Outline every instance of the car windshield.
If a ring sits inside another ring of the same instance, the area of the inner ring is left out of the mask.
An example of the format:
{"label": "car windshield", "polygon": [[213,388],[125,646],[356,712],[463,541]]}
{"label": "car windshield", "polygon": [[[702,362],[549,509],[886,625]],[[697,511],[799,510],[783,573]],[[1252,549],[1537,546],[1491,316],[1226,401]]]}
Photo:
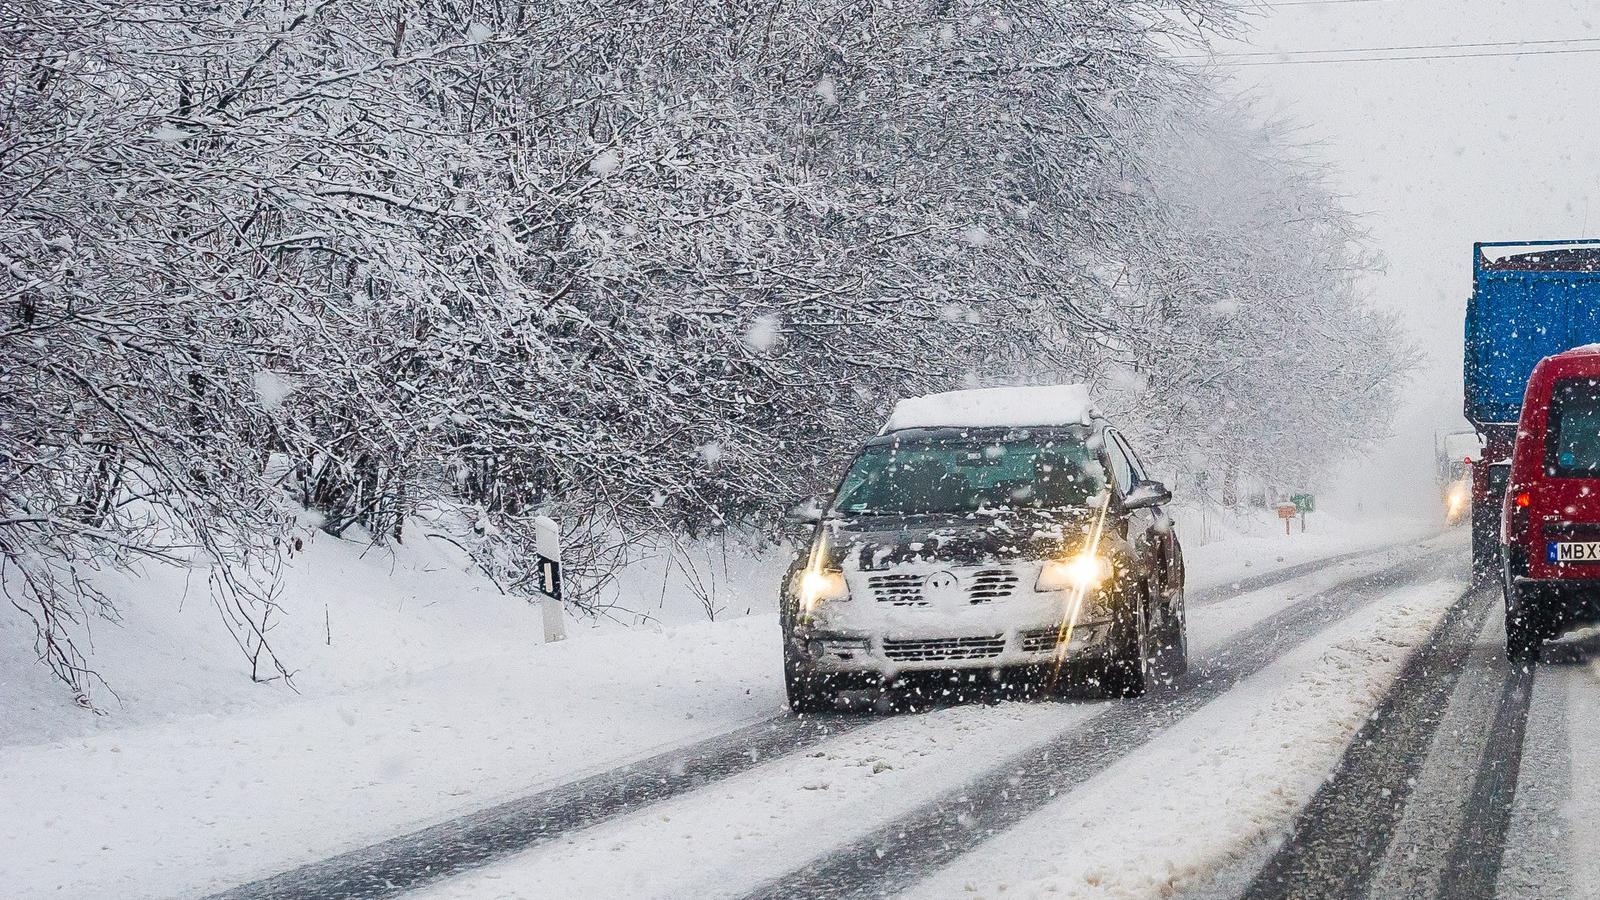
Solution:
{"label": "car windshield", "polygon": [[1080,437],[1022,435],[995,439],[963,438],[900,441],[867,447],[855,460],[838,494],[832,511],[845,516],[874,515],[958,514],[988,510],[1027,509],[1059,509],[1085,507],[1106,488],[1104,465]]}
{"label": "car windshield", "polygon": [[1546,468],[1551,477],[1600,477],[1600,380],[1585,378],[1559,380],[1554,386],[1549,416]]}

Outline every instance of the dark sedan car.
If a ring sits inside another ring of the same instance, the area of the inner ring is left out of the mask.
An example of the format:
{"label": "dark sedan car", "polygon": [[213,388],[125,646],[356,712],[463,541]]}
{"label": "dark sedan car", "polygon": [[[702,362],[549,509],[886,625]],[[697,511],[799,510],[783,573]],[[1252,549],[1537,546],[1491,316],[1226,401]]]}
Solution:
{"label": "dark sedan car", "polygon": [[989,672],[998,679],[1057,680],[1063,668],[1089,666],[1100,686],[1115,696],[1137,696],[1156,678],[1177,678],[1186,668],[1183,556],[1170,519],[1162,510],[1171,494],[1149,478],[1120,433],[1089,406],[1080,387],[961,391],[903,402],[882,433],[866,442],[831,499],[812,506],[813,540],[782,583],[782,626],[789,702],[797,712],[830,708],[841,689],[878,689],[919,673]]}

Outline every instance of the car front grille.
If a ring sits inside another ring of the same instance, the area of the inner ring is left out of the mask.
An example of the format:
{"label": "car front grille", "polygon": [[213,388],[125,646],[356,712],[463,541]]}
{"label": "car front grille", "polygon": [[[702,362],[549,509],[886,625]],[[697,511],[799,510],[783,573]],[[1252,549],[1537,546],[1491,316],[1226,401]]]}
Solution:
{"label": "car front grille", "polygon": [[1011,596],[1016,590],[1019,581],[1018,574],[1008,569],[991,569],[977,572],[966,586],[967,595],[971,604],[981,604]]}
{"label": "car front grille", "polygon": [[1062,629],[1055,627],[1024,632],[1019,635],[1019,642],[1021,649],[1025,652],[1037,652],[1055,649],[1063,636]]}
{"label": "car front grille", "polygon": [[[927,574],[895,574],[870,575],[867,580],[868,589],[876,602],[899,607],[927,607],[933,604],[924,589]],[[1009,597],[1016,593],[1021,577],[1012,569],[996,568],[958,574],[962,594],[970,604],[978,605]]]}
{"label": "car front grille", "polygon": [[1004,650],[1005,640],[1003,634],[990,637],[969,637],[930,639],[884,640],[884,655],[893,660],[907,662],[934,661],[954,661],[984,659],[997,656]]}
{"label": "car front grille", "polygon": [[925,607],[932,604],[924,595],[922,587],[925,576],[908,574],[871,575],[868,579],[868,586],[877,602],[899,607]]}

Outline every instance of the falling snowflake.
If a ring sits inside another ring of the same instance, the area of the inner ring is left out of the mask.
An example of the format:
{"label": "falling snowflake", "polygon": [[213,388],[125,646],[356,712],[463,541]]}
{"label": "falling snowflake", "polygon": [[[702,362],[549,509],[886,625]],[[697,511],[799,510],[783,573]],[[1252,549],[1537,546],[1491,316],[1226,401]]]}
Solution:
{"label": "falling snowflake", "polygon": [[293,393],[296,386],[291,378],[274,372],[263,370],[253,374],[253,386],[258,400],[263,408],[269,411],[276,410],[289,395]]}
{"label": "falling snowflake", "polygon": [[763,352],[770,350],[780,337],[781,325],[781,320],[776,314],[768,313],[759,316],[753,321],[743,338],[745,345],[754,351]]}
{"label": "falling snowflake", "polygon": [[825,75],[816,82],[815,91],[818,97],[826,104],[831,106],[838,104],[836,82],[832,76]]}
{"label": "falling snowflake", "polygon": [[164,143],[178,143],[194,137],[194,133],[178,127],[164,124],[156,128],[153,133],[153,137],[158,141]]}
{"label": "falling snowflake", "polygon": [[1107,373],[1106,378],[1108,386],[1115,390],[1132,394],[1141,394],[1148,388],[1148,376],[1123,366],[1115,366]]}
{"label": "falling snowflake", "polygon": [[589,170],[592,174],[603,177],[612,173],[619,167],[621,162],[620,153],[615,149],[606,149],[597,154],[589,163]]}

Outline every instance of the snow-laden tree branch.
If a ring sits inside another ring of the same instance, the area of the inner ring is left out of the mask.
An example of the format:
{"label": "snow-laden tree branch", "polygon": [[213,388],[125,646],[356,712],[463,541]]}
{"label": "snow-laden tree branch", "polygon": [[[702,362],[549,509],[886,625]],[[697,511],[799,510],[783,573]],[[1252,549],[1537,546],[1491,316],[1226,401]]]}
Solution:
{"label": "snow-laden tree branch", "polygon": [[1405,362],[1391,325],[1361,308],[1349,272],[1366,267],[1354,229],[1313,172],[1165,55],[1174,35],[1227,25],[1225,2],[742,2],[542,3],[141,2],[19,0],[0,9],[0,466],[0,556],[7,595],[37,623],[42,656],[86,697],[89,688],[72,623],[110,610],[92,571],[152,557],[220,568],[219,603],[259,678],[287,675],[269,642],[275,562],[309,520],[333,534],[399,541],[419,515],[452,529],[507,589],[526,590],[532,516],[554,512],[568,525],[578,574],[600,576],[635,534],[760,526],[795,497],[819,487],[898,396],[956,385],[1037,377],[1085,378],[1120,392],[1142,427],[1188,466],[1224,456],[1261,472],[1292,456],[1309,468],[1350,448],[1336,416],[1376,408]]}

